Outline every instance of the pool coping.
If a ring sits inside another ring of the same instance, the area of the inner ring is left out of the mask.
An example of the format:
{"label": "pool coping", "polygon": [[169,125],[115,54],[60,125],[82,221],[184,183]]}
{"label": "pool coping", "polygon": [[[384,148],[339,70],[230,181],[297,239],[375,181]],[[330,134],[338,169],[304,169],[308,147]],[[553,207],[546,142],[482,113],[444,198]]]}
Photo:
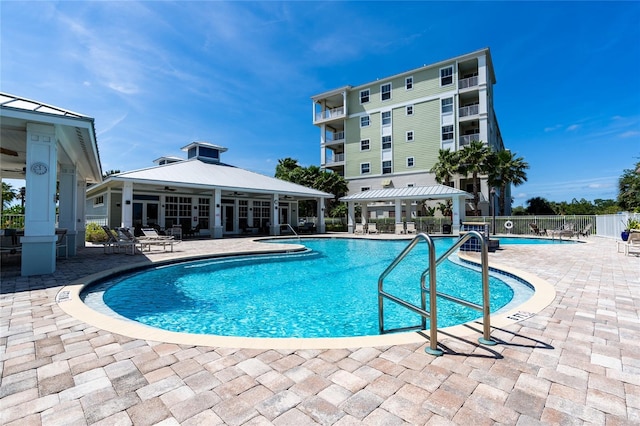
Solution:
{"label": "pool coping", "polygon": [[[428,330],[368,336],[325,338],[260,338],[211,335],[175,332],[155,328],[129,320],[120,319],[97,312],[81,301],[80,294],[83,289],[97,281],[112,275],[138,269],[193,260],[249,255],[295,252],[306,249],[303,245],[288,245],[286,247],[275,245],[272,247],[259,250],[254,249],[237,251],[220,254],[178,256],[171,258],[113,268],[90,275],[62,287],[56,296],[56,302],[63,311],[72,317],[100,329],[133,338],[175,344],[214,347],[257,349],[333,349],[363,347],[378,347],[413,343],[428,344]],[[489,260],[489,266],[497,271],[513,275],[530,284],[534,290],[533,296],[523,303],[508,310],[491,316],[491,328],[501,328],[532,317],[551,304],[556,295],[555,288],[548,282],[534,275],[509,266],[496,263]],[[482,322],[477,320],[462,324],[438,329],[438,341],[453,337],[461,338],[475,335],[482,338]],[[458,252],[458,256],[461,260],[478,264],[477,258]]]}

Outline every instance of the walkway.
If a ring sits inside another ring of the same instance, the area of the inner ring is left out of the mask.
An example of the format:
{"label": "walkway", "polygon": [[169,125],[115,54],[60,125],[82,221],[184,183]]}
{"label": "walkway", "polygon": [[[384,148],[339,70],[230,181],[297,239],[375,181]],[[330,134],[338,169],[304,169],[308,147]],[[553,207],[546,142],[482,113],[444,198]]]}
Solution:
{"label": "walkway", "polygon": [[[490,260],[536,274],[553,285],[558,293],[553,303],[535,316],[491,333],[500,344],[489,348],[475,345],[477,335],[443,340],[444,357],[425,355],[425,344],[319,350],[269,350],[185,346],[129,338],[92,327],[65,314],[54,301],[60,287],[99,270],[141,261],[144,256],[104,255],[101,248],[87,247],[77,257],[60,260],[56,274],[27,278],[17,277],[14,269],[3,264],[1,289],[0,360],[0,424],[43,425],[216,425],[321,425],[484,424],[534,425],[539,424],[640,425],[640,258],[617,253],[614,241],[591,237],[585,245],[513,245],[490,255]],[[143,258],[151,260],[209,252],[234,252],[249,249],[256,244],[247,239],[183,241],[172,254],[155,251]]]}

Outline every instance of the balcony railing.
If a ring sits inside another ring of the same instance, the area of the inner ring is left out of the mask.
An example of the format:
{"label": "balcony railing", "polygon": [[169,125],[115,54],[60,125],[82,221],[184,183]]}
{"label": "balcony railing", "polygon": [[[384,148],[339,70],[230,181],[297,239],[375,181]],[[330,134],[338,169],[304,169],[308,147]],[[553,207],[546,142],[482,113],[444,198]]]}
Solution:
{"label": "balcony railing", "polygon": [[345,114],[344,107],[339,107],[337,108],[329,109],[321,111],[322,112],[317,112],[315,116],[315,121],[318,121],[326,119],[336,118],[343,117]]}
{"label": "balcony railing", "polygon": [[480,136],[481,135],[478,133],[473,134],[460,136],[459,142],[460,146],[464,146],[468,145],[472,142],[476,141],[480,141]]}
{"label": "balcony railing", "polygon": [[342,162],[344,162],[345,156],[345,154],[343,153],[341,154],[335,154],[334,153],[333,158],[327,158],[327,160],[326,164],[332,164]]}
{"label": "balcony railing", "polygon": [[477,115],[479,112],[479,105],[471,105],[469,106],[461,107],[459,110],[459,116],[462,117],[474,115]]}
{"label": "balcony railing", "polygon": [[326,142],[328,143],[333,142],[344,141],[345,137],[345,133],[346,132],[343,131],[339,132],[327,133],[327,138]]}
{"label": "balcony railing", "polygon": [[473,87],[478,85],[478,76],[472,76],[472,77],[461,79],[459,81],[459,89],[465,89],[463,88]]}

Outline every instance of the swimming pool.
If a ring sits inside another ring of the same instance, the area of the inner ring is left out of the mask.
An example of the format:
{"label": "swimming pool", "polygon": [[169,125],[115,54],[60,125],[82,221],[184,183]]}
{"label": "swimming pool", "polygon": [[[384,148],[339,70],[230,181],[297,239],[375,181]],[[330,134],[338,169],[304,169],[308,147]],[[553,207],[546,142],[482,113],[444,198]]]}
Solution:
{"label": "swimming pool", "polygon": [[[153,327],[184,333],[260,337],[330,337],[378,335],[377,280],[379,275],[400,251],[407,245],[407,241],[392,241],[322,238],[301,240],[310,251],[294,254],[236,257],[184,263],[159,267],[120,276],[85,289],[80,296],[86,303],[100,311],[122,316]],[[385,288],[419,305],[419,276],[425,268],[426,244],[421,244],[385,281]],[[438,269],[438,289],[477,303],[481,303],[480,272],[445,261]],[[438,326],[444,327],[470,321],[479,317],[478,312],[446,301],[438,301]],[[385,307],[385,325],[389,328],[413,326],[420,322],[420,316],[387,301]],[[515,287],[493,276],[490,280],[492,311],[500,309],[512,300]],[[453,244],[454,238],[436,239],[436,251],[441,253]],[[299,244],[297,239],[276,242]]]}

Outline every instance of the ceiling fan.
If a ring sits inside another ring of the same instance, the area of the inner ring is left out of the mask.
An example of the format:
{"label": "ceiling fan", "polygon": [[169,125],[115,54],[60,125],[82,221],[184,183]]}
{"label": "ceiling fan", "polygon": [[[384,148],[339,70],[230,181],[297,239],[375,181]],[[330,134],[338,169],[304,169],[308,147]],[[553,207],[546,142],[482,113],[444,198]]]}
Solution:
{"label": "ceiling fan", "polygon": [[172,188],[168,186],[163,187],[165,188],[158,188],[165,191],[169,191],[172,192],[177,190],[176,188]]}
{"label": "ceiling fan", "polygon": [[26,174],[26,167],[21,167],[23,168],[6,169],[2,169],[1,168],[2,172],[11,173],[15,173]]}
{"label": "ceiling fan", "polygon": [[5,155],[18,157],[18,152],[16,151],[1,147],[0,148],[0,154],[4,154]]}

